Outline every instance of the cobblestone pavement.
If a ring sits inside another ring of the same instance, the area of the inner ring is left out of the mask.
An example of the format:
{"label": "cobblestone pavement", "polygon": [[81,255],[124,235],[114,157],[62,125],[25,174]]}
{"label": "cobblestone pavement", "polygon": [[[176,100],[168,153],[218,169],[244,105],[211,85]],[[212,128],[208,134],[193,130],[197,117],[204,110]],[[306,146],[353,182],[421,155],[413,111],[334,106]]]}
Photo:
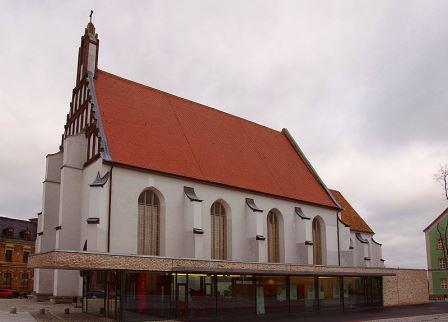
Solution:
{"label": "cobblestone pavement", "polygon": [[36,320],[32,317],[30,313],[26,312],[20,312],[16,314],[11,314],[8,312],[0,312],[0,320],[1,322],[5,321],[12,322],[35,322]]}
{"label": "cobblestone pavement", "polygon": [[369,322],[427,322],[436,321],[434,322],[448,321],[448,314],[436,314],[432,315],[414,316],[399,318],[388,319],[372,320],[367,321]]}
{"label": "cobblestone pavement", "polygon": [[[328,322],[332,321],[357,322],[363,321],[378,322],[448,322],[448,303],[431,303],[427,304],[398,307],[371,309],[369,310],[346,312],[330,312],[314,314],[307,314],[292,316],[274,316],[254,317],[246,319],[233,319],[239,322],[261,322],[265,321],[288,322],[292,321],[311,322]],[[80,322],[111,321],[111,319],[82,313],[81,308],[77,308],[72,304],[53,304],[49,302],[36,302],[30,299],[0,299],[0,322],[50,322],[59,321]],[[222,317],[219,319],[214,319],[213,322],[228,321],[229,317]],[[9,314],[10,307],[15,307],[17,310],[17,314]],[[39,314],[40,308],[45,308],[46,312],[44,315]],[[68,307],[70,310],[70,314],[64,314],[64,310]]]}
{"label": "cobblestone pavement", "polygon": [[[82,313],[82,309],[76,307],[72,304],[53,304],[49,302],[37,302],[30,299],[0,299],[0,322],[37,322],[70,321],[84,322],[105,321],[111,321],[110,319]],[[18,314],[10,314],[9,311],[11,307],[16,307]],[[46,313],[44,315],[39,314],[40,308],[45,308]],[[66,308],[70,308],[70,314],[65,314],[64,311]]]}

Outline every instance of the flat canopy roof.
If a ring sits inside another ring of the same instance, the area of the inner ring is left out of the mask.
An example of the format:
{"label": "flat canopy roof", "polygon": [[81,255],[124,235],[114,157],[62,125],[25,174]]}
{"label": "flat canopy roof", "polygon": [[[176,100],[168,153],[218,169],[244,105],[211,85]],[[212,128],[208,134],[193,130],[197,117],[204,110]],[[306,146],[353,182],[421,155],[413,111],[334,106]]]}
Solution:
{"label": "flat canopy roof", "polygon": [[64,269],[69,270],[139,270],[159,272],[188,273],[186,272],[197,273],[242,274],[285,275],[310,275],[333,276],[396,276],[395,269],[385,268],[348,267],[334,266],[306,265],[283,263],[266,263],[244,262],[217,260],[207,260],[163,257],[157,256],[117,254],[80,251],[76,251],[55,250],[48,252],[35,254],[29,257],[28,268]]}

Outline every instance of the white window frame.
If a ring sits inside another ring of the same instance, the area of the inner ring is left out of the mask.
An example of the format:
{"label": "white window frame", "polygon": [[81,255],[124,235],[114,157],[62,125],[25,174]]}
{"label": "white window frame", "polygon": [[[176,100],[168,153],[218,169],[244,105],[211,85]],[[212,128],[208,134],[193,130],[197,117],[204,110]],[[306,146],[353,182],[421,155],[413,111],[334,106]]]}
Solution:
{"label": "white window frame", "polygon": [[444,278],[440,279],[440,288],[444,290],[447,290],[448,288],[448,279]]}

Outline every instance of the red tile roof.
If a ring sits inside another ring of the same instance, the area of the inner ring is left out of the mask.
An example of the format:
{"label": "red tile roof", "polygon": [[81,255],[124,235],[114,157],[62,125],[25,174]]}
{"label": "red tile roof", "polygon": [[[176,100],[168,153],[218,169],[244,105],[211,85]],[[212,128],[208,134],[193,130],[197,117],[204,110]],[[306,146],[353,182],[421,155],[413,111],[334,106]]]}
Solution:
{"label": "red tile roof", "polygon": [[341,218],[344,223],[350,226],[350,229],[355,231],[369,233],[374,233],[372,229],[368,225],[350,204],[339,191],[334,190],[330,190],[331,192],[343,209],[341,213]]}
{"label": "red tile roof", "polygon": [[94,84],[102,121],[113,162],[126,165],[239,188],[267,194],[336,208],[337,206],[283,133],[223,112],[119,77],[103,71],[98,71]]}

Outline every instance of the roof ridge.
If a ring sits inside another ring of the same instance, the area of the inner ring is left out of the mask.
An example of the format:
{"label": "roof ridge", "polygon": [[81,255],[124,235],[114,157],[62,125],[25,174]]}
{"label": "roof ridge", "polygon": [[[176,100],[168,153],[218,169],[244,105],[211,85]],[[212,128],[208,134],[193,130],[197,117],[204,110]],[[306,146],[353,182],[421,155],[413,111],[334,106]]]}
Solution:
{"label": "roof ridge", "polygon": [[28,219],[22,219],[10,217],[2,216],[0,216],[0,219],[4,219],[18,221],[26,223],[33,223]]}
{"label": "roof ridge", "polygon": [[98,73],[104,73],[129,83],[143,87],[147,89],[171,96],[171,97],[192,103],[199,105],[200,107],[207,108],[234,118],[240,119],[245,121],[278,133],[282,132],[267,126],[250,120],[243,117],[232,114],[210,106],[201,103],[185,98],[179,96],[147,85],[131,80],[103,70],[98,69]]}
{"label": "roof ridge", "polygon": [[436,217],[427,227],[423,229],[423,232],[425,232],[434,224],[440,219],[442,218],[444,214],[448,211],[448,207],[444,209],[441,214]]}

